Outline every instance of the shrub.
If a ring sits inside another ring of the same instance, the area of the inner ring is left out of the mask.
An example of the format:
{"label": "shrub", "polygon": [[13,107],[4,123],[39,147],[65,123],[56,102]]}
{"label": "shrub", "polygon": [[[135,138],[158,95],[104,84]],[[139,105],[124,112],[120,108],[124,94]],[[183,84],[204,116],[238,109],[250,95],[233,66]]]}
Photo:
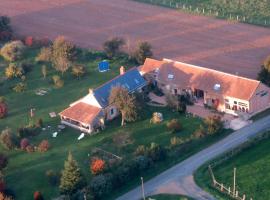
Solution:
{"label": "shrub", "polygon": [[39,152],[44,152],[48,151],[48,150],[50,147],[48,140],[42,140],[38,147]]}
{"label": "shrub", "polygon": [[56,88],[60,88],[63,87],[64,83],[63,79],[62,81],[60,77],[61,76],[55,75],[52,77],[52,79]]}
{"label": "shrub", "polygon": [[175,146],[179,145],[183,143],[184,143],[183,139],[182,139],[178,137],[173,137],[170,139],[170,143],[172,147]]}
{"label": "shrub", "polygon": [[150,147],[147,150],[147,156],[153,160],[154,162],[157,161],[164,160],[166,156],[166,152],[164,148],[163,150],[163,147],[155,143],[151,143]]}
{"label": "shrub", "polygon": [[78,78],[78,79],[85,74],[85,67],[81,65],[76,65],[72,67],[72,74]]}
{"label": "shrub", "polygon": [[44,200],[43,196],[42,196],[41,192],[37,191],[35,191],[33,197],[34,195],[34,200]]}
{"label": "shrub", "polygon": [[90,187],[93,193],[96,198],[99,198],[104,195],[109,193],[112,189],[112,175],[110,174],[107,174],[103,175],[98,175],[92,178],[91,182],[90,183]]}
{"label": "shrub", "polygon": [[0,192],[0,200],[12,200],[14,199],[10,196],[5,195],[4,193]]}
{"label": "shrub", "polygon": [[17,84],[13,87],[13,90],[18,93],[24,92],[26,89],[26,84],[21,82]]}
{"label": "shrub", "polygon": [[33,146],[32,145],[28,145],[26,148],[26,151],[29,153],[33,153],[35,150]]}
{"label": "shrub", "polygon": [[36,58],[34,59],[38,62],[50,62],[52,57],[52,51],[50,47],[45,47],[41,48],[40,52]]}
{"label": "shrub", "polygon": [[13,62],[14,61],[16,61],[22,58],[25,48],[24,44],[21,41],[17,40],[18,41],[13,41],[5,44],[1,49],[1,54],[4,58],[5,60]]}
{"label": "shrub", "polygon": [[173,133],[175,133],[181,131],[182,129],[181,122],[180,124],[179,120],[175,119],[170,120],[167,124],[167,128]]}
{"label": "shrub", "polygon": [[125,44],[125,40],[122,38],[116,37],[106,41],[103,45],[104,50],[108,58],[110,58],[110,59],[118,55],[121,51],[121,47]]}
{"label": "shrub", "polygon": [[15,137],[11,131],[11,129],[7,128],[5,129],[1,132],[0,139],[1,144],[7,149],[10,150],[15,148],[17,144],[16,138]]}
{"label": "shrub", "polygon": [[5,75],[8,79],[17,78],[21,77],[24,73],[24,71],[22,67],[17,65],[18,64],[12,63],[10,63],[8,67],[5,70]]}
{"label": "shrub", "polygon": [[28,62],[22,62],[20,66],[22,70],[23,74],[25,74],[29,72],[33,69],[33,64],[32,64]]}
{"label": "shrub", "polygon": [[146,149],[144,145],[139,145],[136,149],[134,153],[136,156],[143,155],[147,154],[146,153]]}
{"label": "shrub", "polygon": [[17,129],[17,135],[20,139],[21,138],[32,136],[36,136],[38,133],[38,129],[35,127],[29,126],[25,126],[27,127],[21,127]]}
{"label": "shrub", "polygon": [[206,130],[208,134],[214,134],[220,132],[223,128],[223,122],[221,121],[221,117],[217,115],[213,115],[215,116],[210,116],[205,119],[204,121],[205,127],[206,125]]}
{"label": "shrub", "polygon": [[143,171],[149,168],[150,168],[151,164],[152,164],[152,160],[146,156],[137,156],[136,158],[135,156],[134,162],[137,167],[139,171]]}
{"label": "shrub", "polygon": [[43,127],[43,120],[40,118],[39,118],[36,123],[36,127],[40,128]]}
{"label": "shrub", "polygon": [[24,41],[25,45],[29,47],[32,47],[34,43],[34,38],[31,36],[27,36]]}
{"label": "shrub", "polygon": [[7,41],[11,39],[12,39],[12,29],[10,25],[10,18],[6,16],[0,16],[0,41]]}
{"label": "shrub", "polygon": [[4,100],[2,102],[0,99],[0,119],[6,117],[8,113],[8,107]]}
{"label": "shrub", "polygon": [[150,121],[150,123],[157,124],[157,123],[161,123],[163,121],[163,117],[161,113],[155,112],[154,112]]}
{"label": "shrub", "polygon": [[91,166],[90,166],[92,174],[95,175],[99,174],[103,172],[105,168],[105,161],[101,159],[95,158],[94,158],[91,163]]}
{"label": "shrub", "polygon": [[204,127],[201,125],[200,125],[198,129],[193,133],[193,136],[196,138],[201,138],[205,136],[207,134]]}
{"label": "shrub", "polygon": [[22,150],[26,150],[27,146],[31,145],[30,144],[28,139],[27,138],[23,138],[22,140],[21,138],[20,145],[20,146]]}
{"label": "shrub", "polygon": [[[7,156],[1,153],[0,154],[0,171],[6,167],[8,163],[8,159]],[[1,181],[1,176],[0,179]]]}
{"label": "shrub", "polygon": [[151,58],[153,55],[152,49],[151,45],[147,42],[142,42],[140,43],[139,43],[137,48],[134,54],[134,57],[137,62],[137,63],[142,64],[143,64],[146,58]]}
{"label": "shrub", "polygon": [[60,175],[56,172],[52,170],[47,170],[46,173],[46,175],[50,184],[53,186],[59,185],[58,184],[60,179]]}

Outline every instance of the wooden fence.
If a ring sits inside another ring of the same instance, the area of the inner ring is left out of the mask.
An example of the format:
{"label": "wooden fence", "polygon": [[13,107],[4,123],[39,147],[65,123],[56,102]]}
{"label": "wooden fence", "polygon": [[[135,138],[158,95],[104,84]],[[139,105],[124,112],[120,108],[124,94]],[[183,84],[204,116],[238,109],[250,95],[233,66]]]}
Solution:
{"label": "wooden fence", "polygon": [[247,16],[244,16],[240,14],[231,13],[213,10],[208,8],[196,7],[195,7],[191,5],[181,3],[169,0],[134,0],[137,1],[147,3],[155,5],[159,5],[162,6],[176,9],[180,9],[186,12],[197,14],[199,14],[209,16],[213,16],[219,18],[231,20],[236,21],[263,26],[270,27],[270,19],[265,17],[265,18],[258,19],[260,18],[251,18]]}

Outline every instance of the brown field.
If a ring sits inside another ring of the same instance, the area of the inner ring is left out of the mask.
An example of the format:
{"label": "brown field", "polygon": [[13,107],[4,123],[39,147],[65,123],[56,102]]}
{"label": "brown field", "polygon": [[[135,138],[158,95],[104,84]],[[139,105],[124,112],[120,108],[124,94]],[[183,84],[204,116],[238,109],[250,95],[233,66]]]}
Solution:
{"label": "brown field", "polygon": [[270,29],[232,22],[225,21],[201,16],[195,16],[169,9],[135,2],[128,0],[0,0],[0,13],[11,16],[13,25],[16,32],[21,35],[27,35],[54,38],[58,35],[64,35],[71,40],[81,46],[100,49],[103,42],[107,39],[113,36],[120,36],[125,37],[129,44],[126,48],[132,50],[135,44],[144,40],[148,41],[153,45],[155,56],[159,59],[165,57],[232,73],[236,73],[247,77],[256,78],[258,72],[262,61],[270,52]]}

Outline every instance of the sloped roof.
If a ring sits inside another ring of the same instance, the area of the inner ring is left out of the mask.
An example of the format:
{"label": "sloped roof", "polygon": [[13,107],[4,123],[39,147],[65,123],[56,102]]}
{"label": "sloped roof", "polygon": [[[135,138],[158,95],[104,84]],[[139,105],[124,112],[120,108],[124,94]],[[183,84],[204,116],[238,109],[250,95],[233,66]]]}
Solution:
{"label": "sloped roof", "polygon": [[[193,88],[200,89],[204,91],[218,93],[223,95],[232,97],[244,100],[249,100],[253,95],[256,90],[260,84],[260,81],[255,80],[226,73],[210,69],[183,63],[165,59],[162,61],[155,61],[152,59],[146,63],[146,66],[140,69],[148,72],[153,71],[153,66],[160,66],[157,74],[157,79],[162,82],[166,84],[173,84],[178,85],[184,88],[190,87]],[[214,85],[220,85],[220,89],[218,91],[214,89]]]}
{"label": "sloped roof", "polygon": [[132,92],[141,87],[145,85],[146,83],[145,79],[142,77],[137,68],[133,68],[123,74],[118,76],[102,85],[94,90],[93,93],[95,97],[98,102],[103,108],[108,106],[108,99],[112,88],[116,86],[121,86],[125,88],[130,92]]}
{"label": "sloped roof", "polygon": [[161,61],[150,58],[146,58],[146,59],[143,65],[139,67],[139,71],[143,74],[151,72],[157,70],[155,69],[159,69],[164,63],[164,61]]}
{"label": "sloped roof", "polygon": [[91,124],[91,123],[101,111],[101,108],[96,107],[82,102],[80,102],[66,109],[60,113],[58,114],[64,116],[73,120],[86,124]]}

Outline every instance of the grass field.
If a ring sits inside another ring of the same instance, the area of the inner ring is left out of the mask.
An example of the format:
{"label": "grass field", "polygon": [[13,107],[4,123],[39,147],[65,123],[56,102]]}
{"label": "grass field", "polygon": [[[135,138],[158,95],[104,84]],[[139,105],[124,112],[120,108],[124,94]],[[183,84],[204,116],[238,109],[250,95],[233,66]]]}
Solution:
{"label": "grass field", "polygon": [[266,26],[270,26],[270,22],[269,18],[270,14],[270,5],[268,1],[252,0],[243,1],[237,0],[230,0],[226,1],[218,0],[163,0],[137,0],[137,1],[150,3],[173,8],[181,9],[185,11],[190,12],[197,14],[210,15],[221,18],[237,20],[253,24]]}
{"label": "grass field", "polygon": [[[251,198],[261,200],[269,199],[270,193],[269,186],[270,188],[270,177],[269,173],[270,167],[269,163],[270,161],[270,149],[269,151],[270,140],[266,139],[251,147],[214,168],[213,171],[218,181],[224,183],[227,187],[232,186],[233,178],[233,168],[236,167],[237,169],[237,178],[236,182],[237,186],[237,190],[242,194],[246,194],[247,199]],[[218,198],[216,199],[228,199],[228,197],[223,196],[211,187],[210,177],[207,168],[207,166],[203,166],[196,172],[195,177],[196,182],[203,188],[210,192]]]}
{"label": "grass field", "polygon": [[179,195],[163,194],[158,194],[160,195],[156,195],[148,197],[147,199],[150,198],[156,200],[193,200],[190,198],[185,196]]}
{"label": "grass field", "polygon": [[[1,119],[0,130],[9,127],[15,132],[17,128],[26,125],[29,121],[29,112],[31,108],[35,108],[35,118],[42,118],[46,127],[51,125],[51,128],[41,132],[38,136],[30,138],[31,143],[37,145],[42,139],[48,139],[51,145],[51,149],[45,153],[27,153],[20,150],[9,151],[5,150],[0,145],[0,151],[8,155],[9,159],[9,164],[4,172],[8,186],[12,189],[20,200],[27,200],[31,199],[34,191],[39,190],[44,194],[45,199],[50,199],[59,195],[58,187],[54,187],[49,184],[45,172],[51,169],[60,172],[69,151],[71,151],[78,162],[88,182],[91,177],[89,166],[89,159],[88,154],[96,147],[109,151],[122,157],[124,161],[128,160],[133,154],[138,145],[148,145],[153,141],[165,147],[170,145],[170,138],[174,136],[185,138],[189,137],[201,123],[201,119],[178,114],[172,112],[166,108],[146,107],[143,118],[134,123],[130,123],[122,129],[120,126],[120,120],[117,119],[108,124],[106,130],[96,135],[87,137],[78,142],[77,138],[80,132],[70,128],[66,129],[55,138],[50,137],[53,132],[57,130],[57,126],[60,122],[59,118],[50,118],[48,113],[53,111],[57,113],[66,107],[72,102],[87,94],[89,88],[94,88],[115,76],[119,73],[119,66],[123,65],[128,67],[135,65],[122,59],[118,59],[114,61],[110,61],[111,69],[108,73],[99,73],[97,70],[97,62],[103,59],[101,53],[89,53],[85,56],[80,56],[80,62],[84,64],[87,68],[87,74],[79,80],[67,72],[63,77],[65,84],[63,88],[55,89],[50,79],[52,75],[57,74],[54,70],[50,68],[47,78],[43,79],[41,72],[41,65],[34,62],[34,58],[38,51],[37,49],[29,49],[25,60],[31,63],[35,63],[32,71],[26,75],[27,90],[22,93],[16,93],[11,89],[19,80],[14,80],[2,81],[0,84],[0,96],[5,96],[9,107],[9,112],[8,117]],[[225,133],[196,140],[189,143],[185,151],[179,155],[172,157],[157,165],[143,174],[146,180],[156,175],[162,171],[193,154],[203,148],[225,136],[229,131]],[[184,127],[182,132],[171,135],[166,128],[166,122],[173,118],[178,118]],[[113,199],[122,193],[127,191],[141,182],[134,179],[105,199]],[[152,113],[157,111],[163,113],[165,119],[163,123],[155,125],[149,123]],[[129,145],[119,145],[115,139],[118,135],[128,137]],[[36,96],[35,91],[40,88],[50,88],[49,93],[44,96]],[[4,67],[7,63],[0,59],[0,75],[3,76]]]}

